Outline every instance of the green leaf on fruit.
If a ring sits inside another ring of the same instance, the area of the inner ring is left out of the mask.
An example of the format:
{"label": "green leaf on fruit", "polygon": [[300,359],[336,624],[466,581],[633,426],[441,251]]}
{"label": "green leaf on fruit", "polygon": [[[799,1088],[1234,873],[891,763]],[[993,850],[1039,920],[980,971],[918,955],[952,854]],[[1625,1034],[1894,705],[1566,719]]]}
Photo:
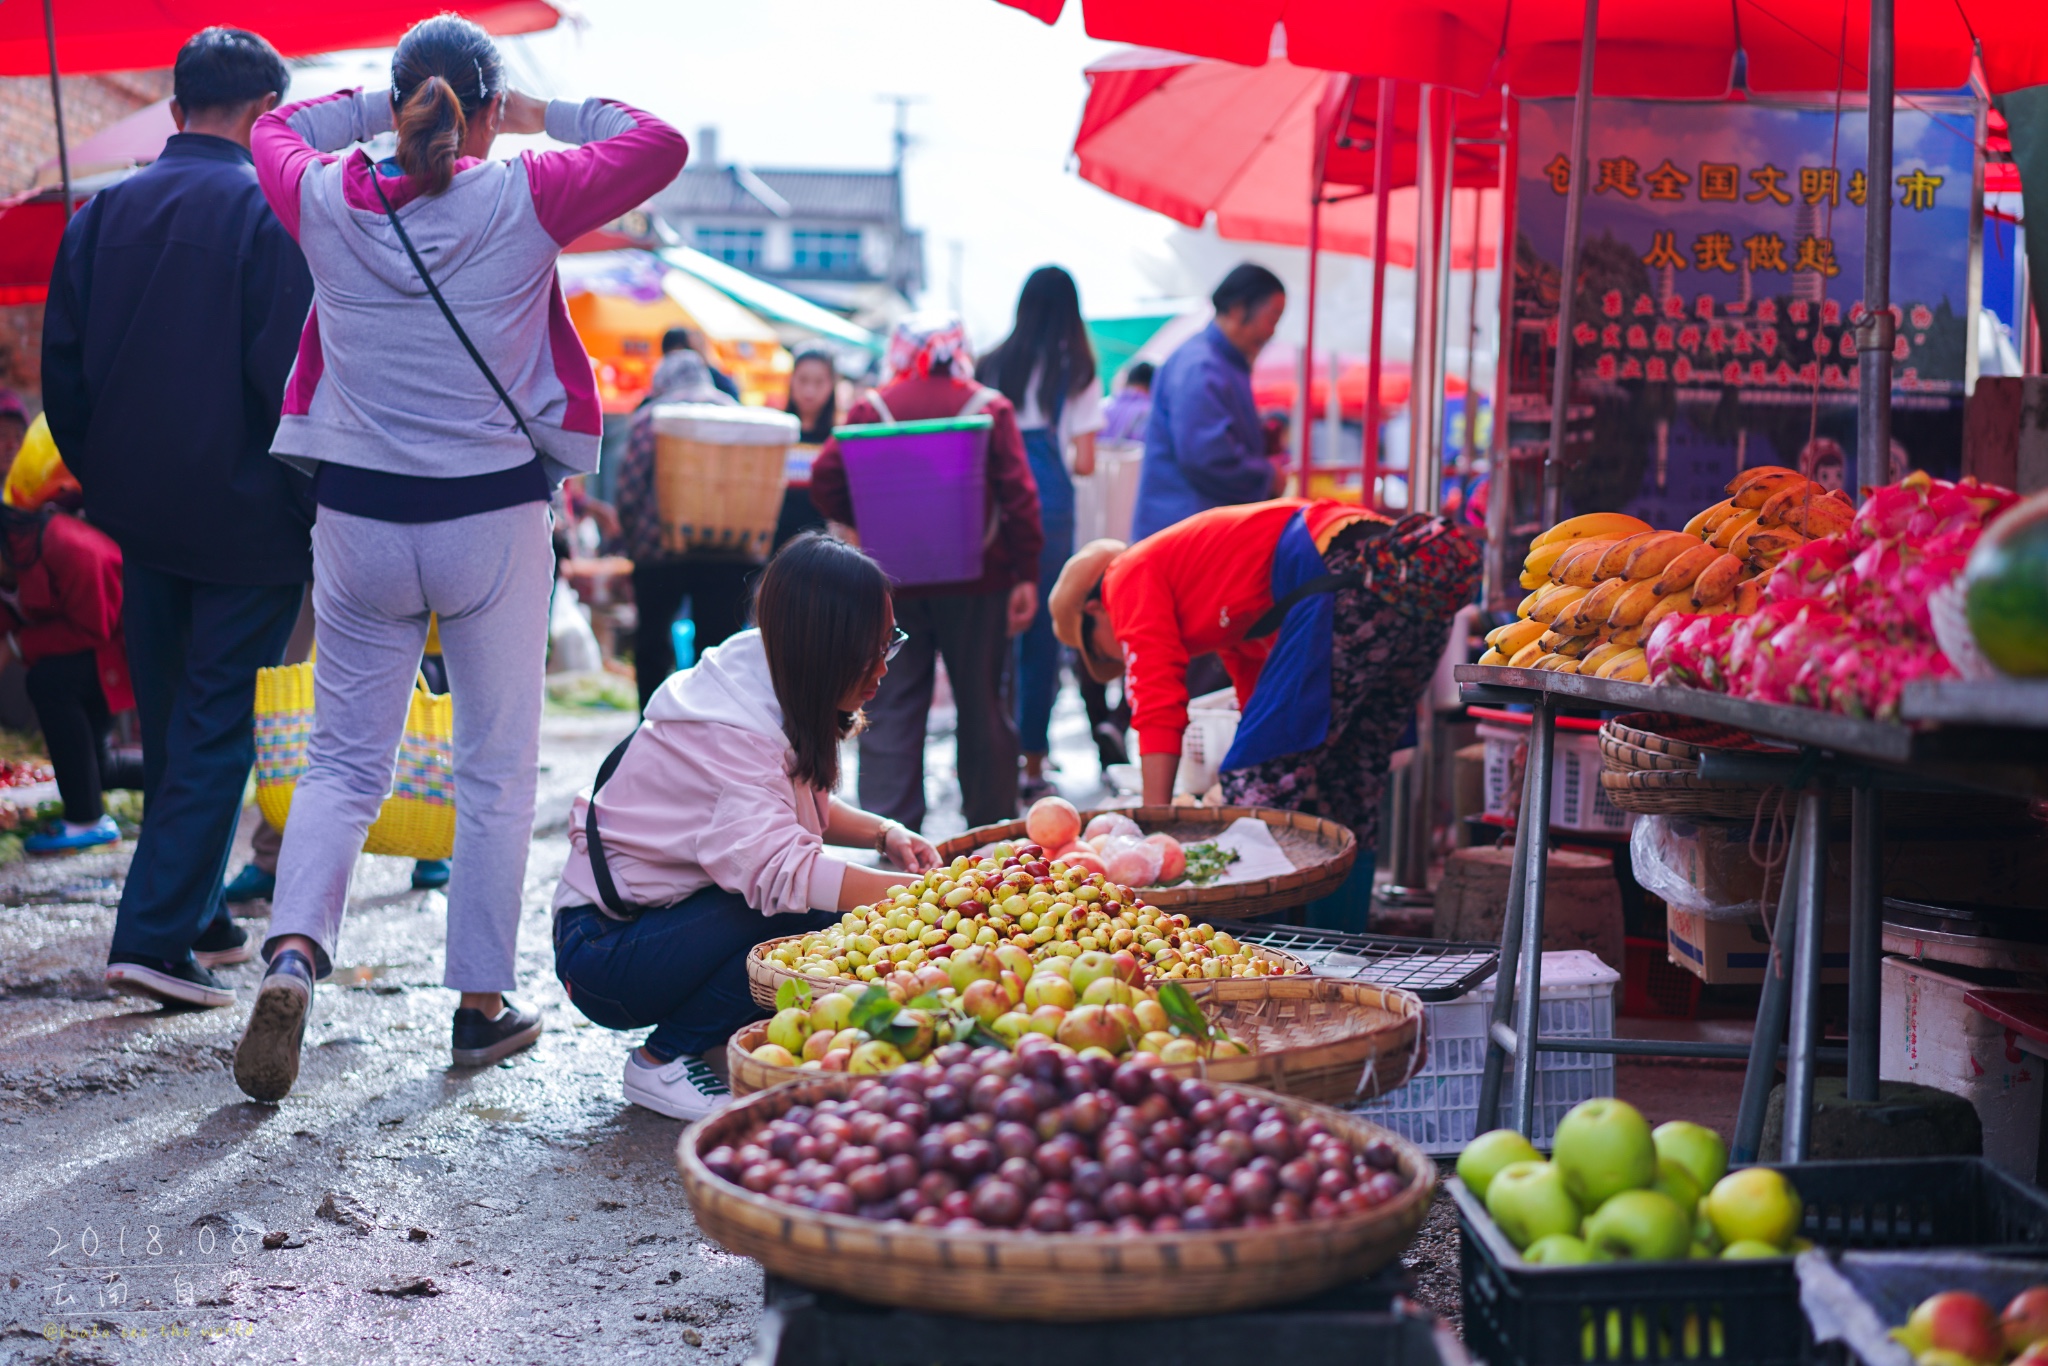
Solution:
{"label": "green leaf on fruit", "polygon": [[870,985],[854,1005],[850,1013],[848,1027],[865,1031],[879,1037],[878,1027],[892,1020],[900,1008],[885,988],[879,985]]}
{"label": "green leaf on fruit", "polygon": [[912,999],[906,1004],[906,1008],[933,1011],[944,1010],[944,1003],[935,992],[926,992]]}
{"label": "green leaf on fruit", "polygon": [[1206,1042],[1213,1042],[1213,1030],[1200,1006],[1184,986],[1171,980],[1161,984],[1158,990],[1159,1003],[1167,1015],[1174,1032]]}
{"label": "green leaf on fruit", "polygon": [[975,1047],[990,1047],[1008,1049],[1010,1044],[977,1018],[966,1017],[966,1029],[962,1033],[956,1025],[955,1042],[963,1042]]}
{"label": "green leaf on fruit", "polygon": [[1237,850],[1224,848],[1211,840],[1184,846],[1185,863],[1184,880],[1195,885],[1203,885],[1215,881],[1241,856]]}
{"label": "green leaf on fruit", "polygon": [[799,1007],[808,1008],[811,1003],[811,990],[808,983],[796,978],[787,978],[778,986],[775,997],[775,1006],[778,1011]]}

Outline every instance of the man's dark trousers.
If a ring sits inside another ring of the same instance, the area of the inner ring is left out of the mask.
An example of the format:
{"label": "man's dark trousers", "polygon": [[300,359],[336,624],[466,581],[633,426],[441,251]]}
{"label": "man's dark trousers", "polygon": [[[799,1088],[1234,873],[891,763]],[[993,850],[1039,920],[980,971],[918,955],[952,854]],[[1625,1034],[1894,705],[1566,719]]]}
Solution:
{"label": "man's dark trousers", "polygon": [[304,584],[252,585],[206,583],[142,566],[131,560],[124,567],[123,629],[143,739],[145,779],[145,819],[118,910],[112,948],[115,954],[145,954],[182,962],[203,930],[228,916],[222,881],[254,755],[253,715],[256,670],[279,663],[299,610]]}

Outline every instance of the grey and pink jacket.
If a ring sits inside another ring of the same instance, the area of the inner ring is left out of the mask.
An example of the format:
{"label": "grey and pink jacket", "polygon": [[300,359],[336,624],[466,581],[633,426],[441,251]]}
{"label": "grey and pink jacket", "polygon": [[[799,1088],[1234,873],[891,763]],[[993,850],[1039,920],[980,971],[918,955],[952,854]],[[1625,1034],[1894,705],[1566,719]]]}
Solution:
{"label": "grey and pink jacket", "polygon": [[689,149],[679,132],[646,113],[606,100],[550,103],[545,130],[571,150],[524,153],[512,160],[461,159],[448,191],[431,197],[387,164],[380,170],[364,150],[334,154],[392,128],[391,95],[354,90],[289,105],[259,119],[252,147],[261,188],[274,211],[303,250],[314,280],[314,301],[285,394],[272,454],[310,473],[325,461],[401,475],[449,478],[492,473],[529,463],[534,451],[449,328],[397,239],[376,189],[381,185],[454,314],[518,407],[555,480],[597,469],[602,414],[590,362],[570,319],[555,269],[559,252],[576,238],[642,203],[680,173]]}

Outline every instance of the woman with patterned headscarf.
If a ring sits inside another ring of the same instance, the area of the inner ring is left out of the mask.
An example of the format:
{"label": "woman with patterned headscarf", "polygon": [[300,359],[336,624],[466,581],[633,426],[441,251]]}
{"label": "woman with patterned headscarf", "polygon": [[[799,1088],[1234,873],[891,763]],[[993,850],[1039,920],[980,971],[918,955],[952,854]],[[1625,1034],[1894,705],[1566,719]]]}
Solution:
{"label": "woman with patterned headscarf", "polygon": [[[845,425],[908,422],[983,414],[994,420],[986,454],[990,525],[978,578],[955,583],[901,586],[895,590],[896,621],[909,637],[865,713],[869,724],[860,739],[859,794],[861,807],[918,829],[926,815],[923,752],[937,658],[943,657],[958,711],[957,761],[965,818],[973,826],[1013,817],[1018,807],[1018,731],[1005,677],[1011,638],[1028,627],[1037,609],[1038,560],[1044,542],[1038,496],[1014,409],[998,391],[976,384],[964,327],[954,314],[919,314],[897,323],[885,355],[883,384],[850,407]],[[824,517],[859,530],[837,439],[826,443],[812,469],[811,497]]]}

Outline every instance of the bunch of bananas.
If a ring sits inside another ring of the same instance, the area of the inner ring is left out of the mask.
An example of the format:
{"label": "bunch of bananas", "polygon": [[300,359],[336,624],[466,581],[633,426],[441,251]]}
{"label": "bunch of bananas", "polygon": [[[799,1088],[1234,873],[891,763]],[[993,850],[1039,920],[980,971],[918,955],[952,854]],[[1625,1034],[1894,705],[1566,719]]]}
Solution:
{"label": "bunch of bananas", "polygon": [[1682,531],[1657,531],[1638,519],[1619,513],[1590,513],[1561,522],[1534,540],[1519,583],[1530,592],[1518,607],[1518,621],[1491,631],[1480,663],[1557,670],[1633,682],[1648,678],[1643,646],[1658,623],[1668,614],[1750,614],[1758,608],[1764,579],[1783,556],[1806,541],[1845,529],[1855,517],[1855,507],[1791,469],[1766,465],[1743,471],[1726,486],[1729,497],[1698,514]]}

